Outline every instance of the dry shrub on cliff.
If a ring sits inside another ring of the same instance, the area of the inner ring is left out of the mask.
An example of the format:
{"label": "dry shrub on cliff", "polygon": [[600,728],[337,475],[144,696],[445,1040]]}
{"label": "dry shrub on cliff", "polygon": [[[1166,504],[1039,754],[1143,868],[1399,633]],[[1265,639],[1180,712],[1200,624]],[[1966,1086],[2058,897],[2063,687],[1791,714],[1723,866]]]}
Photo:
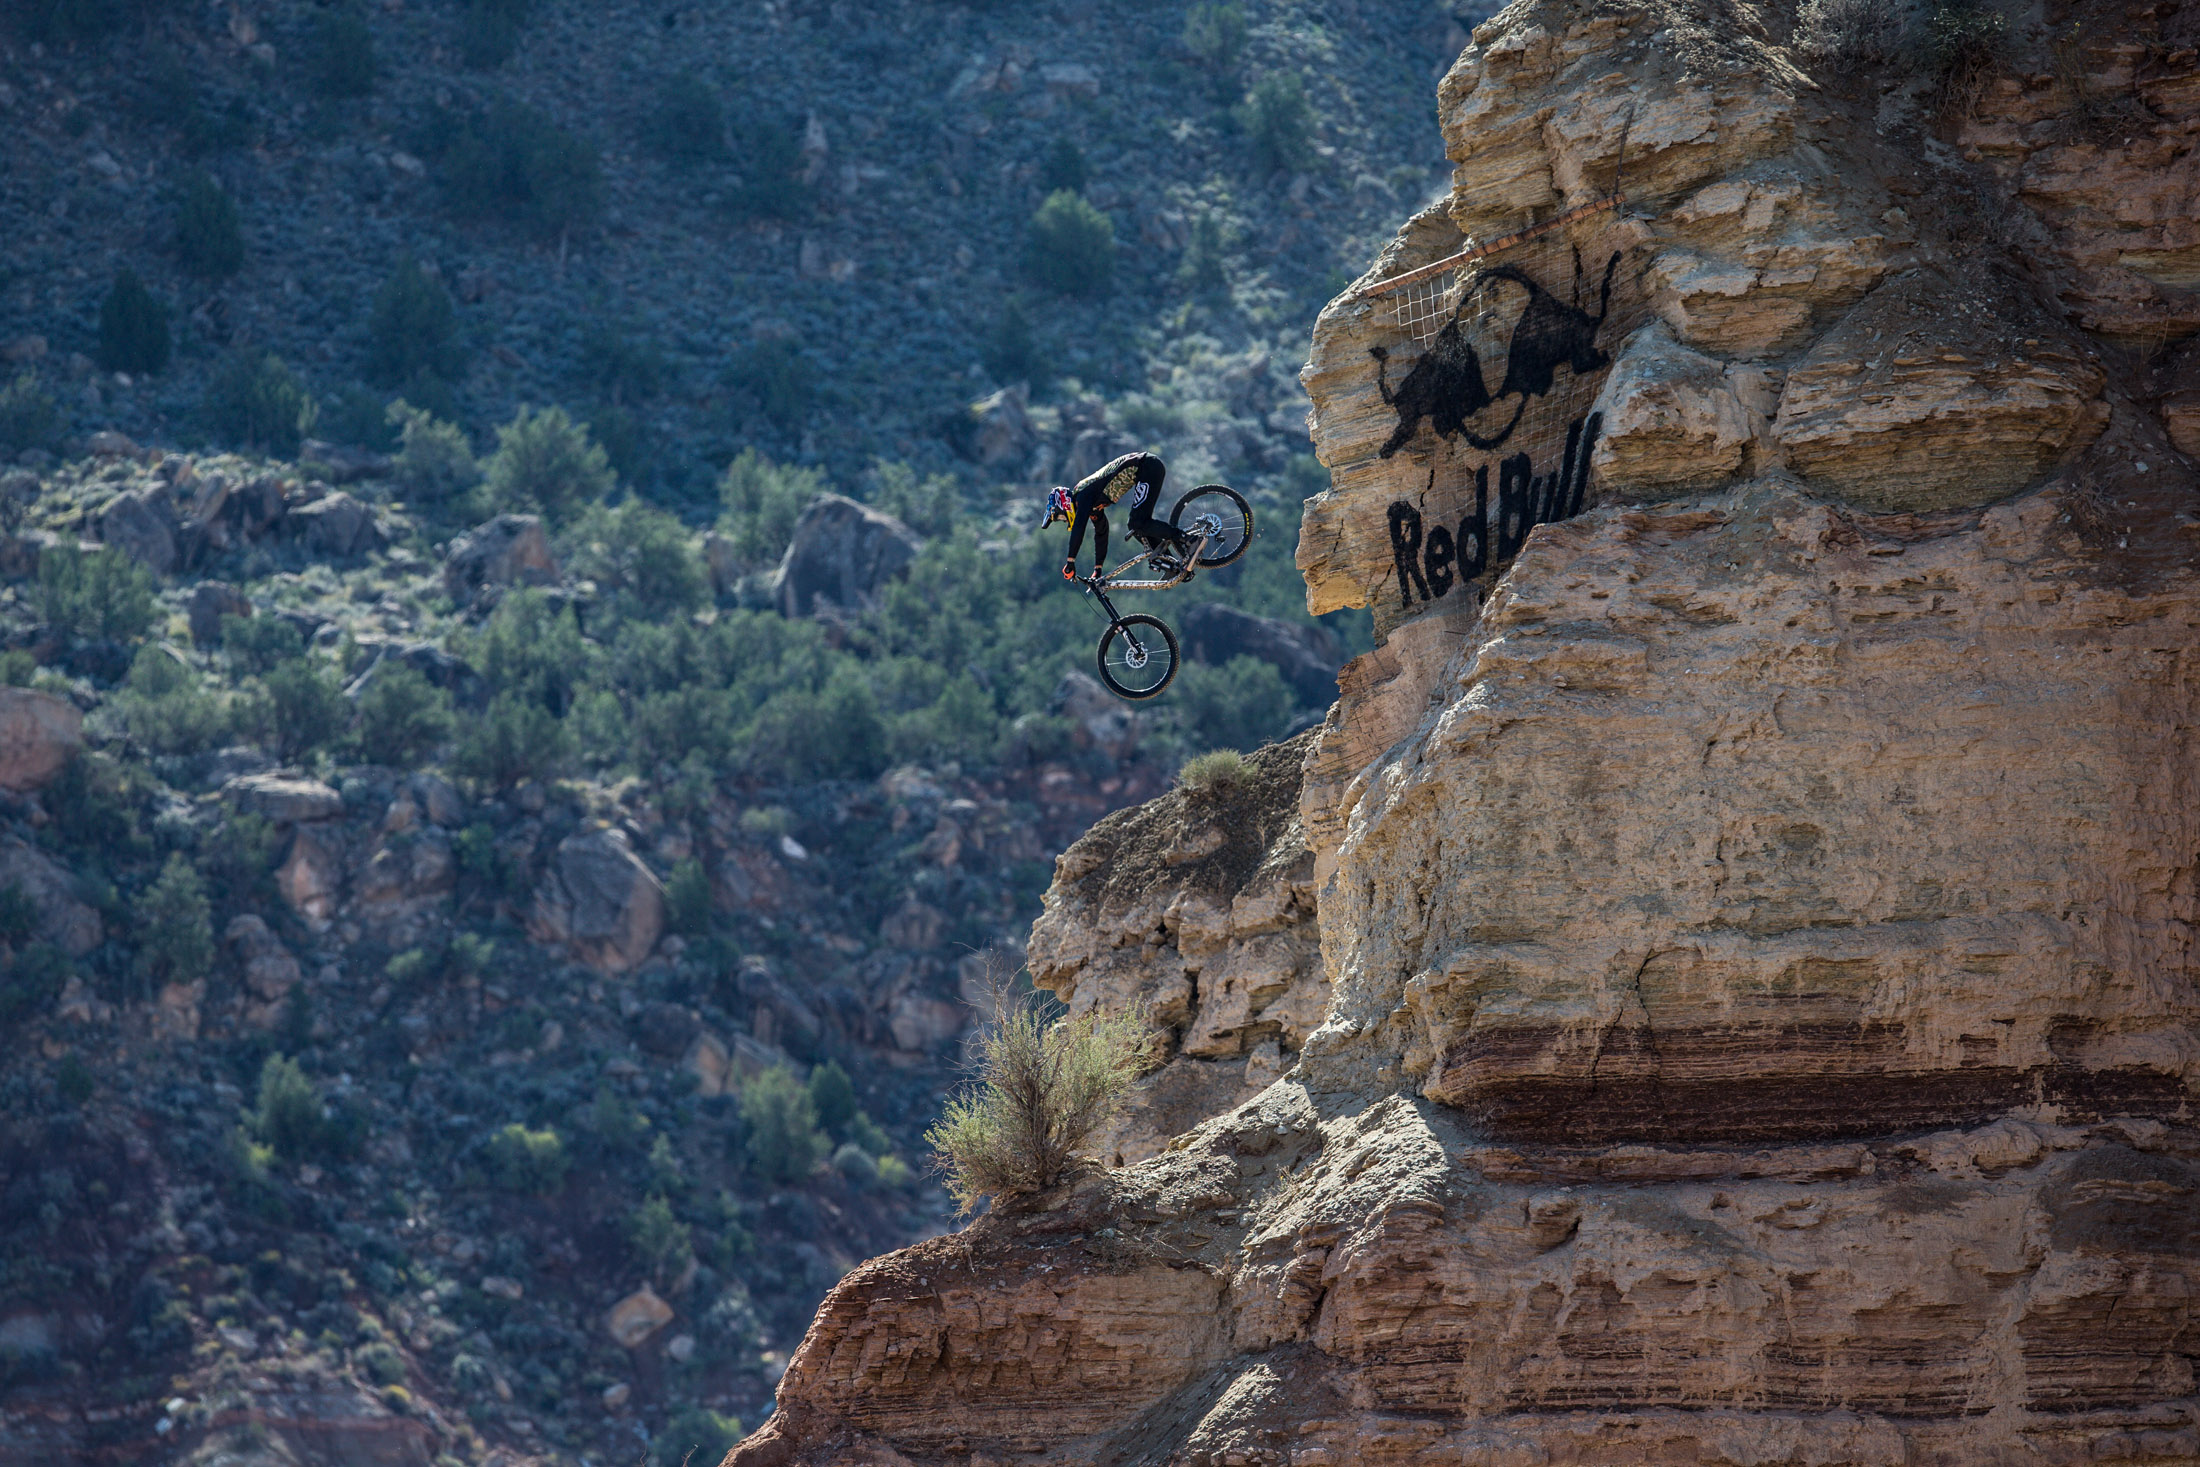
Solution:
{"label": "dry shrub on cliff", "polygon": [[1234,749],[1217,749],[1191,758],[1181,767],[1178,777],[1179,786],[1194,794],[1209,794],[1227,790],[1247,782],[1254,776],[1243,756]]}
{"label": "dry shrub on cliff", "polygon": [[1150,1041],[1148,1016],[1141,1008],[1120,1014],[1054,1018],[1046,997],[1002,988],[995,991],[993,1024],[982,1039],[974,1090],[951,1101],[926,1138],[946,1174],[948,1188],[967,1214],[985,1197],[999,1198],[1042,1191],[1063,1178],[1077,1146],[1111,1115],[1124,1091],[1143,1069]]}
{"label": "dry shrub on cliff", "polygon": [[1905,28],[1904,9],[1890,0],[1803,0],[1797,11],[1796,36],[1798,48],[1805,56],[1842,75],[1887,65],[1899,57]]}

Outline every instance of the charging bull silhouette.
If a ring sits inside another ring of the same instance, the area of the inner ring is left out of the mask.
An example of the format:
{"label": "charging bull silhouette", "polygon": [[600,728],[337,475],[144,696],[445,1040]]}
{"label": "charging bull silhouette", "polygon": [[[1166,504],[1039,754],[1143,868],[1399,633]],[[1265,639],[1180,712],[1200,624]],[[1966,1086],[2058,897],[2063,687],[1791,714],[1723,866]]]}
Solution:
{"label": "charging bull silhouette", "polygon": [[[1612,281],[1620,256],[1615,250],[1604,271],[1597,315],[1591,316],[1579,305],[1582,269],[1578,251],[1575,256],[1575,304],[1563,302],[1514,266],[1498,266],[1479,273],[1464,289],[1450,318],[1393,392],[1386,379],[1388,352],[1380,347],[1368,348],[1378,364],[1378,385],[1384,401],[1398,412],[1398,425],[1379,453],[1387,459],[1410,441],[1425,418],[1441,437],[1464,435],[1476,449],[1494,449],[1507,441],[1518,426],[1529,398],[1549,395],[1560,363],[1579,376],[1606,366],[1610,356],[1595,345],[1595,337],[1608,314]],[[1509,336],[1504,377],[1494,394],[1487,388],[1480,357],[1461,327],[1467,304],[1490,283],[1512,282],[1526,289],[1528,299]],[[1510,421],[1487,439],[1468,426],[1469,420],[1510,396],[1517,398]]]}

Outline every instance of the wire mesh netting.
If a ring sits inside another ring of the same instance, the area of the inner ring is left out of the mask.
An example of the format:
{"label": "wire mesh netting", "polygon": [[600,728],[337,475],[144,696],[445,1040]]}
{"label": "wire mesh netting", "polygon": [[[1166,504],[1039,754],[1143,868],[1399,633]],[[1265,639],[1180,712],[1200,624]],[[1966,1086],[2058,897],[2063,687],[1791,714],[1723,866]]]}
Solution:
{"label": "wire mesh netting", "polygon": [[1578,514],[1588,500],[1589,461],[1601,423],[1592,409],[1617,343],[1641,319],[1641,291],[1625,262],[1634,235],[1610,196],[1365,287],[1378,342],[1368,349],[1377,388],[1396,419],[1378,453],[1414,464],[1417,491],[1393,500],[1382,521],[1361,527],[1378,634],[1426,610],[1464,610],[1510,562],[1534,527]]}

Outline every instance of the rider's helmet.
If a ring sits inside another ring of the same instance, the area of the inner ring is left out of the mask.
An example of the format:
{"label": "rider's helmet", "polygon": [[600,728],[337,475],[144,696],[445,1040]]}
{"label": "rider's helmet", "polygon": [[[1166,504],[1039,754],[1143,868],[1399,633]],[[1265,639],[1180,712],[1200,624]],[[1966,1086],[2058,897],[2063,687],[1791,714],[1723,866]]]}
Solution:
{"label": "rider's helmet", "polygon": [[1048,494],[1046,516],[1042,522],[1041,529],[1047,528],[1057,522],[1067,522],[1073,520],[1073,505],[1071,493],[1067,488],[1058,486],[1051,489]]}

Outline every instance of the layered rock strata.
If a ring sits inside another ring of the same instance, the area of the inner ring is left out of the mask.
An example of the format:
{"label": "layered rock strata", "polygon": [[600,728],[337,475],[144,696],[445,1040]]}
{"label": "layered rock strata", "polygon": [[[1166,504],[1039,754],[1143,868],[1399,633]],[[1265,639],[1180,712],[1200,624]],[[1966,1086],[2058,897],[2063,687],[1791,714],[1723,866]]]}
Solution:
{"label": "layered rock strata", "polygon": [[[1289,1463],[2158,1464],[2200,1461],[2200,1004],[2193,743],[2200,724],[2200,476],[2180,448],[2190,348],[2144,363],[2121,344],[2134,320],[2183,321],[2185,107],[2200,71],[2163,16],[2084,16],[2121,35],[2040,51],[2043,72],[1970,98],[1914,79],[1872,95],[1822,69],[1781,12],[1525,0],[1480,29],[1440,94],[1456,182],[1321,319],[1305,376],[1331,492],[1312,501],[1299,553],[1314,608],[1372,605],[1384,643],[1339,675],[1341,699],[1305,755],[1297,828],[1329,1007],[1287,1074],[1123,1170],[1100,1171],[849,1275],[789,1368],[776,1418],[729,1462]],[[1551,312],[1581,347],[1551,378],[1575,415],[1519,416],[1535,452],[1500,443],[1523,373],[1462,348],[1368,287],[1554,217],[1541,239],[1618,256],[1604,319]],[[1222,886],[1151,868],[1113,899],[1073,850],[1033,943],[1041,977],[1079,1006],[1210,994],[1181,913],[1221,907]],[[2086,142],[2100,57],[2122,57],[2156,124],[2109,161],[2156,158],[2169,173],[2127,199],[2052,187]],[[1089,837],[1088,855],[1214,839],[1182,804],[1131,812]],[[2017,104],[2035,108],[1996,163],[1976,128]],[[1626,204],[1581,214],[1607,190],[1625,151]]]}

